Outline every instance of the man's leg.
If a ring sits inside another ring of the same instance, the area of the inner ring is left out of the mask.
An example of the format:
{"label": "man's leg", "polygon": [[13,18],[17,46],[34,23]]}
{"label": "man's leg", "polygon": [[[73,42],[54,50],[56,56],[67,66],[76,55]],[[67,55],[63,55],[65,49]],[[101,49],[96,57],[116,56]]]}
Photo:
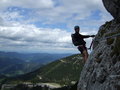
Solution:
{"label": "man's leg", "polygon": [[78,49],[81,53],[83,57],[84,63],[87,61],[88,55],[87,48],[85,47],[78,46]]}
{"label": "man's leg", "polygon": [[88,53],[87,50],[84,50],[83,52],[83,56],[84,62],[86,62],[88,57]]}
{"label": "man's leg", "polygon": [[85,55],[86,54],[82,53],[83,58],[83,62],[85,65]]}

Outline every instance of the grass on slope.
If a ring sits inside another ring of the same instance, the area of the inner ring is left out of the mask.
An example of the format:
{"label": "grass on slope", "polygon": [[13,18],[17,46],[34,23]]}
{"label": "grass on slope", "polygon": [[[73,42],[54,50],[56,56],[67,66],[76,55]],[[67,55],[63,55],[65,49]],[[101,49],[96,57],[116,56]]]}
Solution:
{"label": "grass on slope", "polygon": [[[45,83],[51,82],[54,83],[58,83],[62,85],[66,85],[70,84],[69,85],[73,82],[78,81],[80,74],[81,71],[83,66],[82,61],[81,55],[75,54],[77,55],[74,55],[64,58],[61,59],[48,64],[33,72],[27,74],[20,77],[19,77],[17,82],[19,81],[25,82],[40,83],[40,82]],[[16,82],[17,81],[13,80],[14,81]]]}

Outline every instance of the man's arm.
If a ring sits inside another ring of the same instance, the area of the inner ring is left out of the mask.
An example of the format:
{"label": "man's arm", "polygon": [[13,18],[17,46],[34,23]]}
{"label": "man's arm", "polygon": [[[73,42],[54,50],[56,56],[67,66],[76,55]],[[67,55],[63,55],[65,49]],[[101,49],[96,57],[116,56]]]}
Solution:
{"label": "man's arm", "polygon": [[83,38],[95,37],[95,35],[82,35]]}

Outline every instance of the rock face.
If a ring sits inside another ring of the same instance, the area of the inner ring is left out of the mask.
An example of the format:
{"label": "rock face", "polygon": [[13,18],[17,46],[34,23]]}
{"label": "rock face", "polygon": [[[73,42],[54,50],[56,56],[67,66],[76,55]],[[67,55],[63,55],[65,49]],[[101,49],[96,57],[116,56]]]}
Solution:
{"label": "rock face", "polygon": [[114,21],[108,22],[102,26],[101,26],[99,31],[95,39],[94,44],[94,49],[90,56],[89,57],[81,73],[80,81],[79,82],[78,86],[78,90],[120,90],[120,24],[115,24],[117,23],[113,20]]}
{"label": "rock face", "polygon": [[[95,38],[94,43],[94,49],[92,53],[90,55],[81,73],[81,74],[78,86],[78,90],[120,90],[120,23],[116,22],[116,17],[117,19],[118,14],[114,14],[117,12],[116,7],[113,7],[113,1],[120,5],[119,0],[103,0],[105,6],[108,11],[112,14],[115,19],[109,22],[107,22],[103,25],[100,28],[98,33]],[[119,11],[119,15],[120,17],[120,13]]]}
{"label": "rock face", "polygon": [[120,0],[102,0],[104,5],[108,12],[110,12],[111,15],[119,22],[120,22]]}

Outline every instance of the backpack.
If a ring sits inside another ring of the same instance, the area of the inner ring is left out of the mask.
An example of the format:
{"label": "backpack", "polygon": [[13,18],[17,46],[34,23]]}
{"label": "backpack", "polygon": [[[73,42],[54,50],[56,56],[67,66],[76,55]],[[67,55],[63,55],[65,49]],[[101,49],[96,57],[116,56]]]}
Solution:
{"label": "backpack", "polygon": [[77,41],[74,34],[71,35],[72,39],[72,44],[73,42],[74,46],[76,46],[80,45],[80,41],[79,43],[78,40]]}

